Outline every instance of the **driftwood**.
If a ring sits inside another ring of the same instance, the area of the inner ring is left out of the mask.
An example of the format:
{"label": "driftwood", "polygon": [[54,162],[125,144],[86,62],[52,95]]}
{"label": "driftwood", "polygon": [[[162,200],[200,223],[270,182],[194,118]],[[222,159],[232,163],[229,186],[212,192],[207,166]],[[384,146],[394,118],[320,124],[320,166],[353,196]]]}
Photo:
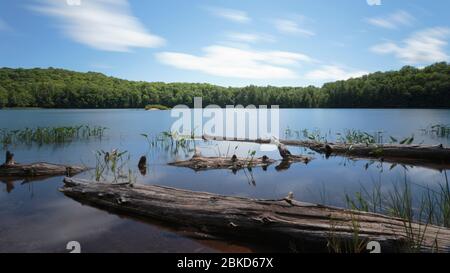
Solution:
{"label": "driftwood", "polygon": [[14,155],[8,151],[6,153],[6,160],[4,164],[0,165],[0,177],[32,177],[43,176],[66,175],[71,176],[84,171],[88,169],[86,167],[69,165],[64,165],[47,163],[41,162],[37,163],[25,164],[16,163],[14,160]]}
{"label": "driftwood", "polygon": [[205,157],[197,155],[194,155],[191,159],[183,161],[177,161],[168,164],[170,165],[180,167],[185,167],[190,168],[196,171],[208,170],[215,169],[229,169],[235,171],[246,168],[260,167],[265,168],[270,165],[276,161],[265,156],[258,158],[237,158],[234,154],[231,158],[221,157]]}
{"label": "driftwood", "polygon": [[[305,147],[319,153],[325,154],[327,157],[333,155],[343,156],[355,159],[375,159],[392,163],[396,163],[415,166],[420,166],[439,170],[450,169],[450,148],[443,147],[443,145],[437,145],[433,146],[427,145],[413,145],[391,144],[355,144],[333,143],[325,143],[313,141],[291,140],[279,140],[280,144],[291,146]],[[269,144],[274,142],[268,139],[258,139],[254,140],[246,139],[226,139],[222,137],[204,136],[202,139],[222,141],[231,141],[248,142],[262,144]]]}
{"label": "driftwood", "polygon": [[158,221],[211,235],[217,238],[228,239],[226,238],[238,239],[242,242],[262,242],[282,245],[298,251],[327,251],[327,248],[336,244],[349,245],[357,238],[361,242],[376,241],[380,243],[382,252],[408,251],[413,239],[422,238],[418,251],[450,252],[450,230],[435,226],[412,223],[410,228],[403,220],[382,215],[299,202],[294,200],[292,194],[282,200],[260,200],[237,197],[233,197],[201,192],[196,192],[154,185],[122,184],[118,185],[102,183],[71,178],[64,178],[65,186],[60,189],[64,194],[80,202],[117,213]]}
{"label": "driftwood", "polygon": [[[203,170],[220,169],[230,169],[236,172],[236,171],[244,168],[261,167],[266,170],[268,166],[272,164],[276,161],[267,157],[265,155],[259,158],[238,158],[235,154],[231,158],[221,157],[202,157],[200,151],[196,150],[194,156],[190,160],[180,161],[169,163],[169,165],[181,167],[187,167],[197,171]],[[307,164],[314,158],[302,155],[294,155],[288,150],[286,146],[282,144],[278,144],[278,149],[282,159],[281,163],[275,168],[279,171],[288,169],[292,163],[300,162]]]}

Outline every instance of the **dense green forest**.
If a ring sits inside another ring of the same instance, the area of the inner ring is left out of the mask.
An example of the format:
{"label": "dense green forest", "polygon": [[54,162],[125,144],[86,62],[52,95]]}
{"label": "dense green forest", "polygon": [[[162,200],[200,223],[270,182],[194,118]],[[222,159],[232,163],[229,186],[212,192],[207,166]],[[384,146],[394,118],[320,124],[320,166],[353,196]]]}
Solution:
{"label": "dense green forest", "polygon": [[123,80],[92,72],[82,73],[59,69],[18,69],[4,68],[0,69],[0,107],[36,107],[59,108],[142,108],[149,104],[172,106],[179,104],[184,104],[192,106],[194,97],[202,97],[204,105],[217,104],[221,106],[242,104],[269,105],[278,105],[284,108],[300,108],[331,107],[335,108],[352,107],[373,108],[377,107],[432,108],[450,108],[450,65],[446,63],[437,63],[422,69],[406,66],[399,71],[379,72],[353,79],[325,84],[321,87],[278,87],[268,86],[264,87],[250,86],[240,88],[230,87],[223,87],[200,83],[182,83],[140,82]]}

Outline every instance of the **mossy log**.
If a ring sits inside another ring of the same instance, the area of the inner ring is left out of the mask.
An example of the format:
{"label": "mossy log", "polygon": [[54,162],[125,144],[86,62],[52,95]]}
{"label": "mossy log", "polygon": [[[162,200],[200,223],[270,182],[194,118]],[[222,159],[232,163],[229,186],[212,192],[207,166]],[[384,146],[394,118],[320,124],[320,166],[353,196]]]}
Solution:
{"label": "mossy log", "polygon": [[[370,240],[380,243],[382,252],[412,251],[408,246],[415,245],[417,250],[426,252],[433,251],[450,252],[450,229],[414,223],[410,225],[403,220],[378,214],[350,210],[295,201],[292,194],[281,200],[263,200],[226,196],[202,192],[196,192],[154,185],[124,184],[112,184],[69,178],[64,178],[65,186],[60,189],[64,194],[80,202],[112,212],[161,222],[174,226],[182,227],[187,230],[196,230],[202,233],[209,234],[217,238],[238,240],[244,243],[261,242],[269,244],[278,244],[299,251],[326,251],[337,244],[349,246],[357,240],[364,247]],[[416,238],[420,238],[420,244],[417,244]]]}
{"label": "mossy log", "polygon": [[8,151],[6,153],[6,159],[4,164],[0,165],[0,177],[32,177],[47,176],[64,175],[71,176],[87,170],[86,167],[70,165],[53,164],[49,163],[42,162],[27,164],[22,164],[14,162],[14,155]]}
{"label": "mossy log", "polygon": [[[431,168],[441,170],[450,169],[450,148],[443,147],[443,145],[413,145],[391,144],[355,144],[333,143],[325,143],[313,141],[293,140],[279,140],[279,143],[289,146],[295,146],[308,148],[316,152],[324,154],[328,156],[334,155],[343,156],[355,159],[375,159],[392,163],[397,163],[401,164]],[[244,139],[224,139],[223,137],[205,136],[203,138],[208,140],[225,141],[231,141],[248,142],[262,144],[269,144],[274,142],[268,139],[258,139],[254,140]]]}

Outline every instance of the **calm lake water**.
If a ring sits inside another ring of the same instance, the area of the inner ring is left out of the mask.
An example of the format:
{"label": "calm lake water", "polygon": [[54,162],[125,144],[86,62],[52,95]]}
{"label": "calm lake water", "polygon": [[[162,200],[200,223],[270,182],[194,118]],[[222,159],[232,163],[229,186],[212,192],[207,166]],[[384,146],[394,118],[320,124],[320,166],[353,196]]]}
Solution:
{"label": "calm lake water", "polygon": [[[192,156],[191,152],[183,150],[175,151],[164,146],[150,147],[141,133],[157,134],[168,130],[176,119],[170,116],[170,111],[116,110],[0,110],[0,128],[16,129],[41,126],[71,126],[84,124],[105,126],[109,128],[102,140],[77,141],[64,145],[25,146],[21,145],[7,147],[15,153],[16,161],[23,163],[42,161],[69,164],[82,164],[93,167],[96,163],[94,152],[101,149],[108,151],[115,149],[129,152],[131,165],[139,183],[154,184],[229,195],[271,199],[284,197],[293,191],[295,199],[307,202],[321,203],[345,207],[345,194],[353,195],[363,187],[369,189],[377,183],[382,184],[382,190],[386,191],[406,179],[413,185],[413,192],[418,195],[424,187],[437,188],[444,180],[444,173],[431,169],[375,163],[365,160],[353,161],[340,157],[325,159],[322,155],[311,154],[316,158],[307,165],[294,163],[288,170],[277,171],[274,164],[266,170],[255,168],[252,172],[240,171],[235,174],[227,170],[218,170],[203,172],[168,166],[168,162]],[[194,240],[177,231],[159,224],[123,217],[81,204],[61,194],[58,190],[63,184],[61,176],[37,181],[1,181],[0,186],[0,252],[67,252],[66,245],[69,241],[80,241],[83,252],[192,252],[251,251],[260,250],[228,242],[215,242]],[[422,133],[421,129],[433,124],[450,124],[450,110],[306,109],[281,109],[280,114],[280,136],[289,128],[293,132],[304,129],[319,130],[332,139],[336,132],[343,132],[347,129],[357,129],[369,132],[383,131],[386,138],[393,136],[399,139],[415,135],[415,143],[450,145],[450,140]],[[214,156],[226,154],[230,149],[245,157],[250,150],[258,150],[259,145],[230,142],[197,142],[203,154]],[[147,155],[149,165],[147,174],[143,177],[137,170],[137,161],[141,155]],[[290,148],[293,153],[311,153],[311,151],[301,148]],[[270,158],[280,159],[278,152],[265,152]],[[92,171],[78,176],[91,179],[94,175]],[[4,160],[5,149],[2,147],[0,161]]]}

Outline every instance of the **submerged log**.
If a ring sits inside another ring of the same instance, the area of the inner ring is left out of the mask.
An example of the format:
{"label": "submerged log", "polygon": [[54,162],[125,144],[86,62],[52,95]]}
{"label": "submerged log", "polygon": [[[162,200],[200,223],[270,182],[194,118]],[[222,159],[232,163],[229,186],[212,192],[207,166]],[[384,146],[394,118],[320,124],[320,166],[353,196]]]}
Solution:
{"label": "submerged log", "polygon": [[[180,226],[186,229],[191,229],[223,239],[232,238],[248,243],[262,241],[271,244],[275,243],[301,251],[324,251],[338,243],[349,245],[356,239],[360,242],[376,241],[380,243],[382,252],[411,251],[408,247],[412,244],[416,245],[420,251],[431,251],[450,252],[450,230],[436,226],[407,223],[403,220],[378,214],[355,211],[295,201],[291,192],[286,198],[279,200],[259,200],[246,198],[225,196],[202,192],[196,192],[154,185],[123,184],[119,185],[109,184],[70,178],[64,178],[65,186],[60,189],[64,194],[80,202],[111,211],[132,216],[144,217],[145,219],[161,221],[167,224]],[[421,244],[416,243],[418,237]]]}
{"label": "submerged log", "polygon": [[6,151],[5,161],[4,165],[10,166],[15,164],[14,158],[14,154],[9,151]]}
{"label": "submerged log", "polygon": [[177,161],[168,164],[170,165],[180,167],[185,167],[190,168],[196,171],[208,170],[215,169],[229,169],[235,171],[245,168],[260,167],[266,167],[274,163],[276,161],[265,156],[258,158],[239,158],[234,155],[230,158],[222,157],[205,157],[195,154],[191,159],[183,161]]}
{"label": "submerged log", "polygon": [[[282,145],[295,146],[308,148],[316,152],[324,154],[328,156],[334,155],[343,156],[355,159],[375,159],[388,162],[417,166],[421,166],[441,170],[450,169],[450,148],[443,147],[443,145],[414,145],[392,144],[355,144],[333,143],[325,143],[313,141],[291,140],[278,140]],[[204,139],[222,141],[231,141],[248,142],[262,144],[275,144],[270,139],[258,139],[254,140],[246,139],[226,139],[222,137],[204,136]]]}
{"label": "submerged log", "polygon": [[64,165],[47,163],[41,162],[37,163],[25,164],[16,163],[13,158],[14,155],[8,151],[6,153],[6,160],[4,164],[0,165],[0,177],[30,177],[45,176],[64,175],[71,176],[84,171],[88,169],[86,167],[70,165]]}
{"label": "submerged log", "polygon": [[141,174],[141,175],[145,176],[147,173],[147,160],[146,156],[141,156],[141,157],[138,164],[138,168]]}

